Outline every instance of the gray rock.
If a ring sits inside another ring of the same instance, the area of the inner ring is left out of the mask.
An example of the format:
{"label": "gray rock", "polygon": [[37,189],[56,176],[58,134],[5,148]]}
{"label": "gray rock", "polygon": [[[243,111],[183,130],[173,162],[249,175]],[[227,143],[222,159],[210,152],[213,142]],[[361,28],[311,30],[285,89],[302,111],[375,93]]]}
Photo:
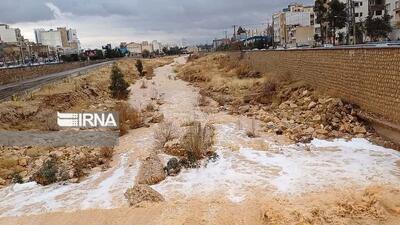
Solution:
{"label": "gray rock", "polygon": [[177,158],[171,158],[168,162],[166,167],[165,168],[166,171],[169,176],[174,176],[178,174],[179,174],[180,170],[181,170],[181,166]]}

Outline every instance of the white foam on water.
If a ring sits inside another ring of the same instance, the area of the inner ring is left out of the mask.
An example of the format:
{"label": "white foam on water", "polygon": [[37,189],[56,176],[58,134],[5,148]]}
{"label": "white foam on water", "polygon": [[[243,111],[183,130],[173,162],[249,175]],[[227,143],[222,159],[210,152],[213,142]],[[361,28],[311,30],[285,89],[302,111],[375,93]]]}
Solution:
{"label": "white foam on water", "polygon": [[53,184],[46,186],[37,185],[35,181],[23,184],[16,184],[0,190],[0,206],[1,216],[16,216],[24,214],[32,214],[57,211],[71,211],[80,209],[97,208],[111,208],[120,206],[125,203],[123,195],[127,188],[134,184],[134,178],[136,177],[140,163],[136,162],[133,166],[129,167],[128,162],[128,154],[125,153],[120,155],[120,160],[114,170],[94,173],[85,180],[80,183],[72,184]]}
{"label": "white foam on water", "polygon": [[222,145],[231,142],[240,145],[237,140],[244,139],[249,141],[242,131],[238,131],[233,124],[217,125],[217,153],[221,158],[217,161],[209,164],[203,168],[185,170],[175,177],[169,177],[162,183],[152,186],[168,198],[173,198],[178,196],[187,198],[198,196],[210,195],[217,192],[226,193],[226,197],[234,202],[242,201],[254,191],[253,187],[268,192],[295,194],[318,190],[328,187],[343,187],[343,185],[358,185],[363,186],[376,183],[400,185],[400,168],[396,165],[396,161],[400,160],[400,153],[394,150],[378,146],[364,139],[354,139],[350,141],[339,139],[331,141],[319,140],[312,141],[310,147],[312,151],[307,151],[305,144],[295,145],[277,145],[264,139],[271,146],[282,150],[278,152],[255,149],[241,146],[239,151],[234,151]]}

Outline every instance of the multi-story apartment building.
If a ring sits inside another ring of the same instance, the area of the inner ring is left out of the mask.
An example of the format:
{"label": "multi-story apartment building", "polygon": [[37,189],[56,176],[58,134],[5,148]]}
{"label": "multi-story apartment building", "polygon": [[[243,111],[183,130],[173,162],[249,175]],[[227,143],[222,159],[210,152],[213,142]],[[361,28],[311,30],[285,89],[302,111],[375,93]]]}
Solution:
{"label": "multi-story apartment building", "polygon": [[20,29],[16,28],[10,28],[9,25],[5,24],[0,24],[0,42],[9,43],[17,43],[23,40],[23,38],[21,35]]}
{"label": "multi-story apartment building", "polygon": [[142,52],[142,45],[140,43],[130,42],[132,43],[128,43],[126,47],[127,47],[128,51],[132,54],[141,54]]}
{"label": "multi-story apartment building", "polygon": [[53,48],[57,48],[61,50],[65,54],[74,54],[79,53],[80,49],[80,43],[75,29],[68,29],[64,27],[60,27],[56,30],[50,29],[51,30],[46,30],[42,28],[33,30],[35,33],[36,43],[49,46]]}
{"label": "multi-story apartment building", "polygon": [[150,52],[153,52],[153,45],[147,41],[144,41],[141,43],[142,47],[142,52],[146,50]]}
{"label": "multi-story apartment building", "polygon": [[272,18],[273,22],[273,39],[274,43],[279,43],[277,44],[284,43],[286,39],[286,34],[285,30],[286,25],[285,18],[285,13],[281,12],[279,12],[274,14],[273,14]]}
{"label": "multi-story apartment building", "polygon": [[62,47],[62,40],[60,31],[51,29],[47,31],[43,29],[35,29],[35,32],[36,42],[41,44],[46,45],[53,47]]}
{"label": "multi-story apartment building", "polygon": [[68,40],[71,42],[78,42],[79,40],[78,38],[76,29],[69,29],[67,30]]}
{"label": "multi-story apartment building", "polygon": [[[313,6],[304,6],[301,4],[295,3],[291,4],[280,12],[273,14],[273,21],[274,39],[273,37],[275,43],[283,46],[292,45],[310,45],[313,43],[315,30],[314,32],[315,17],[314,17]],[[301,37],[297,36],[301,34]]]}
{"label": "multi-story apartment building", "polygon": [[[351,9],[350,4],[354,4],[354,15],[356,23],[360,23],[365,22],[369,15],[373,16],[374,18],[378,17],[382,17],[386,11],[391,17],[391,23],[393,31],[389,36],[391,40],[396,40],[400,39],[400,28],[399,24],[400,20],[400,0],[340,0],[341,2],[346,4],[348,10]],[[348,33],[347,27],[337,31],[337,35],[342,32],[343,33]],[[320,34],[320,25],[315,23],[316,33]],[[364,34],[363,41],[369,41],[368,37]],[[351,21],[352,12],[349,11],[349,21]],[[354,38],[350,35],[351,40]]]}
{"label": "multi-story apartment building", "polygon": [[152,41],[153,51],[156,52],[160,52],[162,51],[162,47],[161,43],[156,40],[154,40]]}
{"label": "multi-story apartment building", "polygon": [[400,40],[400,0],[387,0],[386,3],[386,10],[391,17],[391,25],[393,29],[392,34],[391,32],[390,39],[393,40]]}
{"label": "multi-story apartment building", "polygon": [[214,39],[213,42],[213,49],[216,49],[220,47],[225,45],[229,45],[231,42],[231,40],[227,38],[222,38],[224,39]]}

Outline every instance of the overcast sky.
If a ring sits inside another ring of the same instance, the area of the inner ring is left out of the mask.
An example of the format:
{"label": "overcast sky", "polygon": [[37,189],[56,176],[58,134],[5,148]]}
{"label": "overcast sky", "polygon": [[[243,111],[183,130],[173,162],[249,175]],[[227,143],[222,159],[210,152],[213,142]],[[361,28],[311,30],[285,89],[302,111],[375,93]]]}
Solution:
{"label": "overcast sky", "polygon": [[[292,0],[140,0],[15,0],[0,0],[0,23],[6,23],[15,28],[20,28],[24,36],[34,41],[33,28],[55,28],[59,26],[64,26],[77,29],[78,36],[84,48],[94,48],[106,43],[116,44],[125,41],[157,40],[164,42],[177,42],[184,37],[190,43],[206,43],[216,37],[223,37],[225,29],[229,36],[232,32],[232,25],[255,24],[270,22],[272,13],[288,5]],[[299,2],[311,4],[314,0],[299,0]]]}

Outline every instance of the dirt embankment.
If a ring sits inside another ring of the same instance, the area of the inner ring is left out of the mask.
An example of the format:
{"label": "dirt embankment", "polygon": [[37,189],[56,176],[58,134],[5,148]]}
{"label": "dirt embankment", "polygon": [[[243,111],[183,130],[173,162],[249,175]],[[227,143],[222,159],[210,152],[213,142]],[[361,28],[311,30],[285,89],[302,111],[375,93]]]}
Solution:
{"label": "dirt embankment", "polygon": [[[0,103],[0,130],[28,130],[55,131],[59,129],[56,123],[56,112],[112,111],[120,109],[123,102],[117,101],[111,97],[109,88],[110,82],[111,67],[107,66],[92,71],[83,76],[74,78],[67,78],[52,84],[48,84],[20,99]],[[60,181],[78,182],[79,178],[89,173],[90,169],[97,167],[104,169],[108,168],[114,149],[105,148],[60,147],[56,148],[32,147],[0,147],[0,187],[15,182],[19,183],[34,180],[44,184]],[[129,83],[134,83],[138,78],[138,73],[135,67],[136,60],[132,59],[118,60],[118,65]],[[161,58],[152,60],[144,60],[144,68],[151,72],[154,68],[171,62],[172,58]],[[122,126],[126,129],[137,128],[132,126]],[[124,112],[132,113],[133,109]],[[127,115],[123,118],[133,118]]]}
{"label": "dirt embankment", "polygon": [[227,110],[233,114],[245,115],[262,122],[253,126],[261,126],[265,132],[280,135],[285,135],[295,142],[307,143],[314,138],[325,139],[363,137],[368,138],[381,145],[393,148],[399,147],[378,136],[374,130],[368,123],[358,116],[361,110],[357,106],[319,92],[288,74],[277,76],[273,74],[263,74],[252,70],[250,66],[242,61],[225,54],[212,54],[202,57],[193,57],[188,64],[178,68],[178,76],[182,79],[193,83],[201,88],[201,93],[204,97],[202,105],[207,105],[207,98],[211,98],[219,103],[219,110]]}

